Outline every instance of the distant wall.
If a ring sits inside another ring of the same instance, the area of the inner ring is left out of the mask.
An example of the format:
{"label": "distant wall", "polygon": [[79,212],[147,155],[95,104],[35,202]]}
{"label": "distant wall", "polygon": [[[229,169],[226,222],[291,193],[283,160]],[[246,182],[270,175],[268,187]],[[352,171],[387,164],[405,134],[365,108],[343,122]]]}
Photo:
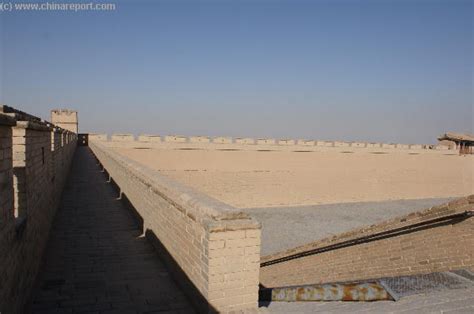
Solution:
{"label": "distant wall", "polygon": [[281,139],[277,140],[272,138],[239,138],[223,137],[191,136],[190,137],[175,135],[160,136],[158,135],[139,135],[137,139],[131,134],[113,134],[110,141],[107,140],[107,134],[89,134],[89,141],[98,141],[107,142],[107,145],[113,147],[127,147],[131,148],[142,147],[170,147],[174,145],[186,145],[186,148],[209,149],[250,150],[267,150],[270,144],[273,150],[284,150],[289,151],[303,149],[306,151],[335,151],[339,150],[355,152],[388,152],[411,153],[408,151],[416,151],[416,153],[449,153],[449,146],[439,145],[406,144],[354,142],[332,141],[326,141],[306,139]]}
{"label": "distant wall", "polygon": [[108,136],[107,134],[103,134],[89,133],[88,135],[88,139],[91,141],[106,141],[108,140]]}
{"label": "distant wall", "polygon": [[140,142],[144,142],[157,143],[161,142],[161,137],[158,135],[139,135],[138,137],[138,141]]}
{"label": "distant wall", "polygon": [[117,153],[103,142],[90,140],[89,146],[112,179],[120,189],[122,195],[128,199],[143,220],[145,234],[157,247],[171,257],[168,262],[186,292],[191,295],[191,300],[200,308],[201,312],[214,312],[227,313],[233,311],[246,311],[257,310],[261,232],[261,225],[239,210],[179,184],[163,176],[158,172],[150,169]]}
{"label": "distant wall", "polygon": [[54,126],[37,118],[25,114],[8,107],[3,107],[0,116],[0,182],[1,186],[0,205],[0,313],[22,313],[25,305],[29,298],[42,258],[52,221],[54,217],[76,145],[77,135],[66,130]]}
{"label": "distant wall", "polygon": [[281,145],[295,145],[295,140],[289,139],[280,139],[279,141],[278,139],[278,144]]}
{"label": "distant wall", "polygon": [[169,136],[165,136],[165,142],[179,143],[183,143],[188,141],[188,139],[186,137],[177,135],[167,135]]}
{"label": "distant wall", "polygon": [[193,136],[189,138],[189,142],[196,143],[210,143],[210,139],[209,137],[201,136]]}
{"label": "distant wall", "polygon": [[301,139],[297,141],[297,144],[300,145],[308,146],[312,146],[316,145],[316,142],[313,140],[307,140]]}
{"label": "distant wall", "polygon": [[235,143],[240,144],[255,144],[255,139],[249,138],[235,138]]}
{"label": "distant wall", "polygon": [[257,139],[257,144],[260,145],[274,145],[276,144],[276,140],[274,139]]}
{"label": "distant wall", "polygon": [[112,141],[125,142],[131,142],[135,140],[134,136],[131,134],[113,134],[111,138]]}
{"label": "distant wall", "polygon": [[212,140],[213,143],[222,144],[228,144],[232,143],[232,138],[226,137],[217,137]]}
{"label": "distant wall", "polygon": [[[368,279],[443,271],[466,268],[474,271],[474,218],[470,217],[464,220],[428,228],[420,228],[416,231],[387,238],[328,251],[295,259],[261,268],[261,283],[267,287],[272,287]],[[297,248],[268,256],[262,257],[262,263],[301,252],[333,245],[354,239],[454,214],[474,210],[474,194],[466,198],[370,226],[358,229],[328,238]]]}

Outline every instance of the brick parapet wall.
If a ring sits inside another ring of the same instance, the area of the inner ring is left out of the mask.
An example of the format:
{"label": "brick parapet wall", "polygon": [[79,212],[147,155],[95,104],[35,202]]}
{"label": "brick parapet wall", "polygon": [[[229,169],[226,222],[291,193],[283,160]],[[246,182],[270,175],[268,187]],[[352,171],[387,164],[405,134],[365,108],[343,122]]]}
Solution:
{"label": "brick parapet wall", "polygon": [[[256,311],[257,307],[258,294],[261,228],[260,224],[239,210],[186,187],[136,162],[118,154],[100,142],[92,142],[88,143],[95,155],[143,220],[144,231],[148,238],[156,237],[191,284],[185,289],[192,295],[198,294],[205,302],[196,301],[202,312]],[[195,301],[201,298],[191,298]]]}
{"label": "brick parapet wall", "polygon": [[89,141],[106,141],[110,146],[125,147],[153,147],[162,148],[186,145],[186,148],[201,149],[218,149],[260,150],[293,151],[293,150],[316,151],[334,151],[339,150],[355,152],[376,152],[384,153],[388,152],[409,153],[448,153],[449,147],[440,145],[402,144],[376,143],[353,142],[310,140],[298,139],[300,140],[288,139],[264,139],[220,137],[192,136],[188,137],[176,135],[158,136],[160,135],[139,135],[136,140],[132,134],[113,134],[109,142],[107,134],[89,134]]}
{"label": "brick parapet wall", "polygon": [[0,115],[0,226],[4,225],[9,220],[13,218],[13,180],[12,157],[12,126],[16,124],[16,121],[8,116]]}
{"label": "brick parapet wall", "polygon": [[[474,218],[468,218],[463,221],[425,229],[392,237],[333,250],[290,260],[261,268],[261,284],[267,287],[271,287],[357,280],[443,271],[464,268],[474,270]],[[262,263],[300,253],[375,234],[458,213],[474,210],[474,194],[472,196],[384,222],[379,224],[369,226],[324,239],[286,251],[262,257]]]}
{"label": "brick parapet wall", "polygon": [[[76,135],[56,127],[40,119],[6,106],[1,106],[4,114],[0,113],[0,141],[3,158],[0,163],[2,171],[0,173],[5,174],[7,178],[1,190],[0,229],[0,313],[22,313],[28,300],[39,268],[51,225],[75,148]],[[6,125],[1,122],[6,115],[15,125]],[[61,141],[66,136],[68,140],[66,144],[60,145]]]}

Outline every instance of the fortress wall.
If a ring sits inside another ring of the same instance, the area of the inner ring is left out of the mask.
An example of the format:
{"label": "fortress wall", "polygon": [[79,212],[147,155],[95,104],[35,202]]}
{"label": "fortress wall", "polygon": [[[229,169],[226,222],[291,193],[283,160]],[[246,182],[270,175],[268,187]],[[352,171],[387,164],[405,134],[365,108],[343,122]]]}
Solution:
{"label": "fortress wall", "polygon": [[[267,287],[272,287],[370,279],[385,277],[417,274],[462,269],[474,270],[474,218],[469,218],[430,228],[419,228],[416,232],[402,233],[396,236],[328,251],[295,259],[261,268],[261,283]],[[474,210],[474,194],[469,197],[384,222],[331,237],[297,248],[262,258],[262,262],[358,238],[453,214]]]}
{"label": "fortress wall", "polygon": [[[76,145],[76,135],[63,129],[57,128],[37,118],[32,119],[9,108],[8,114],[10,121],[14,121],[15,125],[9,126],[1,123],[0,134],[3,156],[1,166],[3,177],[1,202],[0,237],[0,313],[22,313],[29,298],[42,258],[49,232],[56,210]],[[5,118],[0,113],[0,122]]]}
{"label": "fortress wall", "polygon": [[331,151],[339,149],[358,148],[357,152],[362,152],[366,151],[371,153],[383,151],[392,153],[408,153],[408,150],[416,150],[416,153],[441,153],[450,149],[445,146],[440,145],[402,144],[331,141],[282,139],[278,140],[270,138],[262,138],[258,139],[246,138],[217,137],[213,138],[204,136],[193,136],[189,137],[174,135],[170,135],[162,137],[155,135],[139,135],[136,141],[131,134],[113,134],[111,141],[107,141],[107,134],[89,134],[89,141],[101,141],[110,147],[149,148],[167,148],[210,149],[249,150],[263,150],[268,149],[267,145],[273,145],[272,150],[287,151],[292,151],[304,146],[305,150],[314,151]]}
{"label": "fortress wall", "polygon": [[278,140],[278,145],[295,145],[295,140],[289,139],[282,139]]}
{"label": "fortress wall", "polygon": [[367,147],[367,143],[359,142],[353,142],[349,145],[352,147],[363,148]]}
{"label": "fortress wall", "polygon": [[382,148],[386,148],[391,149],[396,148],[396,145],[391,143],[383,143],[382,146]]}
{"label": "fortress wall", "polygon": [[209,137],[201,136],[193,136],[189,138],[189,142],[194,143],[210,143],[210,139]]}
{"label": "fortress wall", "polygon": [[111,139],[112,141],[121,142],[133,142],[135,139],[133,135],[131,134],[112,134]]}
{"label": "fortress wall", "polygon": [[[0,226],[3,226],[8,220],[12,219],[13,213],[13,179],[12,156],[12,125],[16,125],[16,121],[8,116],[0,115]],[[1,228],[0,233],[1,235]]]}
{"label": "fortress wall", "polygon": [[326,143],[325,141],[317,140],[316,142],[316,146],[324,147]]}
{"label": "fortress wall", "polygon": [[257,139],[256,143],[258,144],[256,145],[274,145],[276,144],[276,140],[271,138],[265,139],[267,138],[259,138],[261,139]]}
{"label": "fortress wall", "polygon": [[255,139],[251,138],[235,138],[235,143],[238,144],[251,145],[255,144]]}
{"label": "fortress wall", "polygon": [[170,136],[165,136],[165,142],[182,143],[184,143],[188,141],[187,137],[174,135],[168,135]]}
{"label": "fortress wall", "polygon": [[410,145],[406,144],[396,144],[396,148],[399,149],[409,149],[410,147]]}
{"label": "fortress wall", "polygon": [[89,133],[88,136],[89,141],[107,141],[108,139],[108,138],[107,134],[101,134]]}
{"label": "fortress wall", "polygon": [[121,193],[133,206],[142,219],[145,235],[161,251],[166,255],[168,264],[182,285],[202,312],[211,312],[216,311],[227,313],[235,310],[246,312],[257,309],[258,295],[261,225],[239,210],[179,184],[155,171],[148,168],[119,154],[100,142],[89,142],[90,147],[107,172],[120,189]]}
{"label": "fortress wall", "polygon": [[161,142],[161,137],[158,135],[139,135],[138,137],[138,141],[141,142],[146,142],[157,143]]}
{"label": "fortress wall", "polygon": [[367,143],[366,147],[371,148],[379,148],[383,145],[380,143]]}
{"label": "fortress wall", "polygon": [[231,144],[232,142],[232,138],[228,137],[217,137],[212,140],[212,143],[223,144]]}
{"label": "fortress wall", "polygon": [[349,147],[350,145],[350,143],[346,142],[335,141],[334,143],[334,147]]}
{"label": "fortress wall", "polygon": [[297,141],[297,145],[310,146],[315,146],[315,144],[316,144],[314,140],[307,140],[301,139]]}

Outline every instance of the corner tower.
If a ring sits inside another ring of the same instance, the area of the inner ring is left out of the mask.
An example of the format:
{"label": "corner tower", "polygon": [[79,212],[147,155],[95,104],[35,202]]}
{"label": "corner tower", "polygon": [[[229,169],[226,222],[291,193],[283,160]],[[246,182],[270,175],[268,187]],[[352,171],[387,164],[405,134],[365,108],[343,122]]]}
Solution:
{"label": "corner tower", "polygon": [[55,125],[67,130],[68,130],[77,134],[78,132],[78,116],[77,111],[66,109],[53,109],[55,110],[51,110],[51,123],[55,124]]}

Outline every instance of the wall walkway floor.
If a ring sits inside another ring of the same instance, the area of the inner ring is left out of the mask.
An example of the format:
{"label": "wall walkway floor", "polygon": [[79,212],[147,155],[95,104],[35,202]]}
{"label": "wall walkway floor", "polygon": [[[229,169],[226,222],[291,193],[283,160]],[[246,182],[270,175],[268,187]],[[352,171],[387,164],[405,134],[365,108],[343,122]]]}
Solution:
{"label": "wall walkway floor", "polygon": [[78,147],[73,162],[72,167],[52,229],[45,258],[33,296],[32,303],[29,309],[32,313],[194,313],[189,301],[175,283],[154,249],[141,234],[137,224],[130,211],[117,198],[117,193],[105,177],[88,147]]}

